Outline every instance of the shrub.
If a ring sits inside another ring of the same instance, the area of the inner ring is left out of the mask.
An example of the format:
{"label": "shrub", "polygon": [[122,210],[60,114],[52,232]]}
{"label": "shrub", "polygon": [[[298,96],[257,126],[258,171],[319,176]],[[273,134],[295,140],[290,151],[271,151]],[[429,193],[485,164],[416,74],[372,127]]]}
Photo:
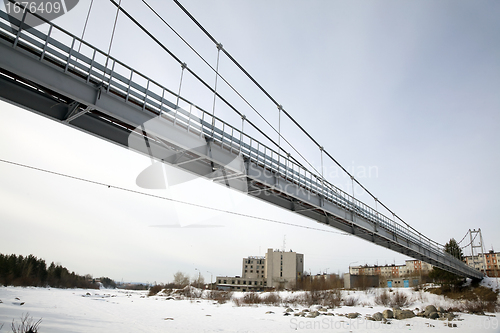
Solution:
{"label": "shrub", "polygon": [[390,305],[390,299],[391,297],[389,293],[385,288],[384,290],[376,295],[374,299],[375,304],[380,305],[387,307]]}
{"label": "shrub", "polygon": [[298,302],[306,306],[316,305],[320,305],[325,306],[332,308],[339,307],[341,303],[342,299],[342,294],[339,288],[327,291],[310,291],[305,293],[302,298],[302,302]]}
{"label": "shrub", "polygon": [[230,300],[232,296],[232,292],[228,291],[217,291],[219,290],[213,291],[213,290],[209,292],[207,297],[208,299],[217,301],[217,303],[222,304],[223,304]]}
{"label": "shrub", "polygon": [[304,296],[299,294],[293,294],[286,297],[282,298],[282,303],[286,306],[294,306],[298,304],[303,304],[304,302]]}
{"label": "shrub", "polygon": [[359,302],[359,298],[355,297],[349,297],[344,300],[344,305],[347,306],[356,306]]}
{"label": "shrub", "polygon": [[463,305],[463,311],[472,314],[484,314],[484,312],[495,312],[497,306],[496,302],[487,301],[483,301],[479,300],[480,301],[466,301]]}
{"label": "shrub", "polygon": [[318,290],[313,290],[306,292],[304,295],[304,302],[306,306],[316,305],[320,304],[320,303],[322,299],[322,292]]}
{"label": "shrub", "polygon": [[233,298],[232,299],[232,300],[235,305],[236,306],[238,307],[242,306],[242,299],[240,298],[235,298],[237,297]]}
{"label": "shrub", "polygon": [[335,290],[327,291],[325,294],[323,300],[322,305],[327,306],[331,308],[339,307],[341,303],[342,298],[342,294],[340,290],[338,289],[333,289]]}
{"label": "shrub", "polygon": [[281,298],[278,293],[276,293],[272,292],[264,296],[261,301],[262,303],[270,305],[279,306],[281,303]]}
{"label": "shrub", "polygon": [[157,295],[159,292],[163,290],[163,285],[155,285],[150,288],[148,293],[148,297]]}
{"label": "shrub", "polygon": [[257,304],[261,303],[261,300],[258,293],[254,292],[250,292],[246,294],[243,296],[242,301],[244,304]]}
{"label": "shrub", "polygon": [[21,317],[21,322],[20,324],[16,324],[13,319],[13,321],[11,327],[13,333],[37,333],[42,319],[39,319],[39,320],[35,322],[33,318],[29,316],[29,313],[26,313],[25,315]]}
{"label": "shrub", "polygon": [[396,291],[392,296],[391,294],[390,302],[390,306],[394,308],[397,307],[407,307],[413,304],[412,300],[405,294],[398,291]]}

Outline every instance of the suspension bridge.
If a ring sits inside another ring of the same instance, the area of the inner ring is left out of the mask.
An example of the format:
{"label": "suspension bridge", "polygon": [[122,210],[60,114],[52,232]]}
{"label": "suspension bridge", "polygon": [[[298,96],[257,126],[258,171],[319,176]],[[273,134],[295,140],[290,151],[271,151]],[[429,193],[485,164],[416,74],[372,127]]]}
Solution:
{"label": "suspension bridge", "polygon": [[[301,152],[287,153],[278,145],[268,144],[270,135],[260,132],[266,140],[251,136],[235,126],[198,107],[177,93],[115,58],[40,16],[27,10],[21,17],[14,17],[0,10],[0,98],[4,100],[63,124],[148,156],[159,162],[169,164],[296,213],[378,245],[465,277],[482,278],[482,273],[445,252],[443,246],[422,234],[401,219],[373,196],[375,201],[392,213],[387,216],[330,183],[313,168],[307,168],[294,157]],[[29,26],[25,23],[31,14],[48,24],[48,34]],[[119,10],[140,26],[136,20],[112,0]],[[251,121],[238,112],[244,124],[252,125]],[[337,162],[318,144],[322,154]],[[225,101],[214,88],[208,87],[220,99]],[[191,69],[181,62],[183,71]],[[179,107],[179,101],[184,102],[188,107]],[[279,111],[289,116],[278,104]],[[218,50],[224,52],[222,45],[218,44]],[[255,84],[263,90],[261,86],[252,78]],[[200,25],[204,32],[215,41]],[[249,74],[240,66],[243,72]]]}

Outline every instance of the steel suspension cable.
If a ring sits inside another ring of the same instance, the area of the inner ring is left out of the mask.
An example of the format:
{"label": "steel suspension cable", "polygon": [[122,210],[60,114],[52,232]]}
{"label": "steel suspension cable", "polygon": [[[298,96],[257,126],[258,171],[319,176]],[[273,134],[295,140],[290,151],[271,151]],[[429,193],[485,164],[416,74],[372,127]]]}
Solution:
{"label": "steel suspension cable", "polygon": [[[422,234],[412,227],[390,209],[376,197],[354,177],[327,151],[324,149],[324,153],[354,181],[357,184],[368,194],[379,203],[396,218],[412,230],[423,236]],[[253,82],[278,108],[280,105],[237,61],[232,57],[226,49],[222,50],[230,60]],[[219,42],[205,29],[183,5],[177,0],[173,0],[186,15],[206,34],[206,36],[216,44]],[[284,109],[282,109],[283,113],[318,147],[322,147],[299,123]],[[444,245],[434,242],[438,245],[442,246]]]}
{"label": "steel suspension cable", "polygon": [[[174,33],[212,70],[217,73],[215,74],[222,79],[228,86],[232,90],[262,119],[265,121],[268,126],[278,134],[279,138],[282,138],[311,168],[319,174],[318,170],[290,143],[285,137],[281,136],[279,132],[248,100],[232,85],[215,69],[210,65],[198,51],[184,38],[164,19],[159,14],[147,1],[143,0],[141,1]],[[291,157],[294,161],[301,166],[303,165],[291,155]],[[269,140],[274,144],[276,145],[275,141]],[[260,131],[260,130],[253,125],[251,125],[255,128]],[[289,155],[286,151],[282,149],[287,155]],[[221,48],[226,55],[226,53],[221,46]],[[221,45],[220,43],[216,43],[216,45]],[[214,41],[216,39],[211,39]],[[250,125],[252,123],[249,121]],[[231,60],[234,62],[234,59]]]}
{"label": "steel suspension cable", "polygon": [[116,27],[117,23],[117,21],[121,6],[121,1],[123,0],[119,0],[119,4],[117,6],[117,10],[114,23],[109,47],[107,56],[106,63],[105,67],[107,67],[108,62],[110,54],[113,41]]}
{"label": "steel suspension cable", "polygon": [[[459,248],[461,249],[465,248],[472,244],[473,244],[474,241],[478,235],[478,233],[476,233],[476,235],[471,241],[471,242],[466,245],[465,245]],[[465,240],[465,237],[464,238]]]}
{"label": "steel suspension cable", "polygon": [[[84,27],[82,32],[81,41],[82,39],[83,41],[86,30],[86,29],[90,15],[91,9],[92,9],[93,1],[95,0],[91,0],[90,7],[89,5],[89,9],[85,22]],[[80,52],[82,43],[80,41],[80,43],[79,47],[78,52]]]}
{"label": "steel suspension cable", "polygon": [[466,238],[469,233],[469,230],[464,236],[461,241],[456,244],[459,244]]}
{"label": "steel suspension cable", "polygon": [[217,44],[217,57],[215,77],[214,90],[213,104],[212,111],[212,135],[213,135],[215,128],[215,112],[217,96],[217,86],[219,74],[220,51],[223,47],[222,44]]}
{"label": "steel suspension cable", "polygon": [[[110,0],[117,8],[135,24],[154,41],[176,61],[180,64],[185,64],[181,60],[162,43],[152,34],[143,26],[130,14],[122,7],[119,6],[114,0]],[[239,112],[236,108],[223,97],[218,93],[206,82],[200,77],[192,70],[186,66],[186,70],[191,74],[201,83],[208,89],[213,93],[235,112],[241,117],[243,114]],[[278,146],[276,142],[257,126],[252,122],[248,119],[246,119],[247,122],[275,146]],[[292,156],[292,158],[299,166],[304,167],[301,163]]]}

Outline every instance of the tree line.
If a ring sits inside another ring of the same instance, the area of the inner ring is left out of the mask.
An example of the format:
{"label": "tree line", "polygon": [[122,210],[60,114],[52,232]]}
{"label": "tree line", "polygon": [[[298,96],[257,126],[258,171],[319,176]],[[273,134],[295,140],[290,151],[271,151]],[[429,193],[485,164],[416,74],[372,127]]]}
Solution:
{"label": "tree line", "polygon": [[[41,287],[68,288],[75,288],[98,289],[100,285],[89,275],[82,276],[70,271],[65,267],[52,263],[47,267],[45,260],[37,258],[33,255],[25,256],[20,255],[18,256],[13,254],[9,255],[0,254],[0,284],[7,286],[30,286]],[[107,278],[100,278],[106,283],[113,280]]]}

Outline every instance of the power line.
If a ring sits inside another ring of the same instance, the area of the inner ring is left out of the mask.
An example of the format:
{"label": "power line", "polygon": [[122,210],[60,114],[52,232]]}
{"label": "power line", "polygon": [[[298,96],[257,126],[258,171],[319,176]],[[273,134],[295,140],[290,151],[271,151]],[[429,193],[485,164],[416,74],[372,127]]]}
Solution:
{"label": "power line", "polygon": [[6,160],[0,159],[0,162],[33,170],[71,179],[115,189],[127,192],[146,196],[186,205],[205,209],[238,216],[243,217],[260,220],[268,222],[290,226],[312,230],[349,236],[350,234],[306,226],[260,217],[236,212],[212,207],[202,205],[193,203],[156,195],[135,190],[117,186],[96,181],[74,176],[53,171]]}

